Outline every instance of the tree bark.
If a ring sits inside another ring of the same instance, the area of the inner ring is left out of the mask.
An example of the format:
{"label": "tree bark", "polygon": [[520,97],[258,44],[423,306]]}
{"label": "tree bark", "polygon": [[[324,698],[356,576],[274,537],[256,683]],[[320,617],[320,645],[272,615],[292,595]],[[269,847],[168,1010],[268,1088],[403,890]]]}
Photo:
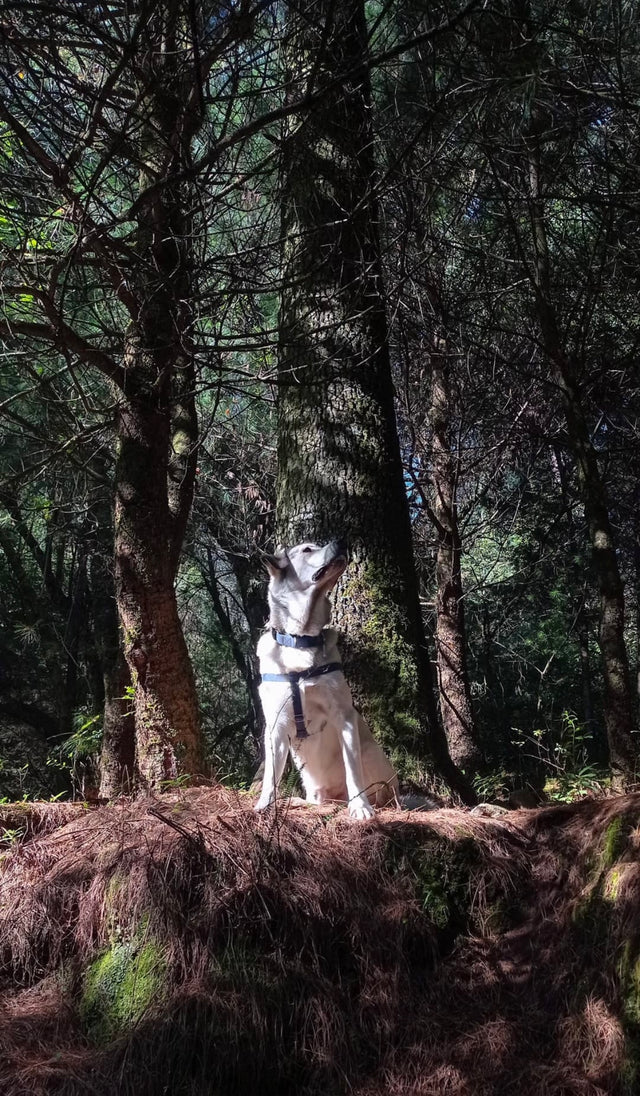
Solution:
{"label": "tree bark", "polygon": [[578,600],[575,623],[575,628],[578,640],[580,664],[584,723],[586,728],[596,741],[599,756],[606,757],[608,750],[607,743],[598,741],[604,736],[597,733],[593,695],[590,647],[590,625],[584,586],[584,567],[580,558],[574,558],[578,545],[578,538],[573,517],[567,471],[559,446],[554,445],[552,452],[552,463],[560,488],[570,534],[569,553],[573,557],[569,569],[573,585],[578,591]]}
{"label": "tree bark", "polygon": [[440,705],[442,719],[452,760],[468,775],[477,771],[482,761],[474,724],[467,660],[465,621],[461,567],[461,547],[456,504],[456,464],[451,449],[451,430],[452,406],[446,341],[436,338],[431,357],[431,400],[429,417],[431,428],[431,474],[433,489],[433,517],[437,535],[436,580],[436,647]]}
{"label": "tree bark", "polygon": [[131,685],[131,673],[119,644],[113,660],[105,663],[104,678],[103,736],[99,767],[100,777],[99,794],[101,798],[112,799],[131,792],[134,786],[135,756],[135,719],[128,690]]}
{"label": "tree bark", "polygon": [[69,588],[67,598],[69,609],[66,620],[62,643],[66,665],[64,691],[66,712],[65,723],[73,730],[73,715],[78,703],[78,672],[81,644],[86,622],[87,607],[86,603],[88,562],[86,546],[81,544],[73,554],[69,578]]}
{"label": "tree bark", "polygon": [[175,545],[172,539],[168,494],[168,470],[171,421],[169,407],[150,409],[150,393],[140,398],[121,399],[119,410],[119,453],[116,468],[115,531],[115,574],[117,598],[125,653],[135,691],[136,765],[138,778],[144,787],[154,787],[183,773],[198,775],[202,770],[202,750],[195,682],[178,613],[175,591]]}
{"label": "tree bark", "polygon": [[[100,773],[99,796],[110,799],[133,791],[135,756],[135,725],[131,694],[131,674],[122,649],[114,584],[114,570],[111,550],[113,543],[113,515],[102,482],[90,500],[90,513],[92,520],[92,542],[90,548],[89,579],[95,642],[102,681],[103,736],[99,767]],[[98,470],[102,480],[107,470],[101,465]]]}
{"label": "tree bark", "polygon": [[637,775],[638,757],[634,736],[634,712],[628,659],[624,635],[624,591],[619,569],[605,483],[599,469],[597,455],[591,440],[573,364],[564,351],[551,290],[550,262],[545,220],[537,136],[535,131],[531,138],[531,150],[529,162],[530,204],[533,232],[535,265],[534,286],[536,307],[543,345],[562,399],[569,440],[576,463],[581,494],[588,524],[593,564],[600,595],[600,617],[599,640],[602,658],[605,692],[605,719],[613,784],[619,788],[634,781]]}
{"label": "tree bark", "polygon": [[[135,694],[138,772],[142,786],[153,787],[181,771],[200,772],[202,753],[195,688],[178,613],[174,584],[193,493],[197,443],[192,336],[194,287],[193,212],[197,205],[189,180],[194,177],[192,147],[206,107],[202,83],[213,63],[220,65],[237,32],[235,14],[182,0],[159,0],[118,6],[107,16],[97,9],[72,19],[74,44],[70,60],[58,49],[56,71],[78,99],[58,109],[56,95],[49,96],[52,123],[33,113],[32,94],[14,96],[16,115],[0,107],[39,195],[49,185],[75,239],[66,230],[49,278],[26,269],[38,322],[19,322],[19,332],[48,342],[50,347],[106,378],[115,395],[118,449],[115,489],[115,585],[125,653]],[[42,39],[35,25],[33,43],[26,31],[21,48],[47,51],[62,27],[54,10],[33,15],[37,25],[44,19]],[[77,57],[92,58],[99,42],[103,54],[85,70]],[[43,570],[47,584],[57,577],[48,559]],[[114,327],[120,323],[122,338],[120,361],[114,355],[119,341]],[[108,18],[109,33],[100,29]]]}
{"label": "tree bark", "polygon": [[283,282],[280,317],[277,505],[279,538],[288,543],[346,536],[350,549],[351,563],[334,596],[336,620],[341,629],[348,676],[357,701],[383,743],[415,774],[431,754],[446,779],[471,801],[472,790],[450,760],[438,719],[419,605],[409,516],[396,426],[380,263],[369,89],[366,68],[366,27],[362,0],[306,0],[290,18],[287,47],[290,98],[324,86],[325,92],[303,116],[289,117],[283,143],[281,184],[282,194]]}
{"label": "tree bark", "polygon": [[[190,301],[193,291],[191,276],[193,265],[189,190],[179,175],[191,163],[190,143],[203,118],[193,95],[193,53],[184,24],[184,5],[174,0],[155,6],[140,51],[138,68],[141,97],[140,148],[141,169],[135,240],[136,260],[132,281],[139,308],[129,327],[125,352],[126,384],[118,394],[118,454],[115,479],[115,582],[125,653],[135,691],[136,769],[141,785],[154,788],[181,773],[195,775],[202,771],[203,755],[194,677],[179,617],[174,582],[194,489],[197,445]],[[161,179],[162,188],[149,189]]]}
{"label": "tree bark", "polygon": [[595,721],[591,672],[590,644],[589,637],[589,623],[584,603],[579,610],[579,618],[576,624],[579,644],[582,692],[583,704],[583,715],[587,731],[593,735],[595,728]]}

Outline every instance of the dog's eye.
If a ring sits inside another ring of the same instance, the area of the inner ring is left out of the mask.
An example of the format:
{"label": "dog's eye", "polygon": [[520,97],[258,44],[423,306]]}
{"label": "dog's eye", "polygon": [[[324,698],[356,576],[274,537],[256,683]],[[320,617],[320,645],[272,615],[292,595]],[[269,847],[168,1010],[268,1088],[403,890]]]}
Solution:
{"label": "dog's eye", "polygon": [[313,551],[313,548],[309,546],[305,546],[303,549],[303,553],[309,553]]}

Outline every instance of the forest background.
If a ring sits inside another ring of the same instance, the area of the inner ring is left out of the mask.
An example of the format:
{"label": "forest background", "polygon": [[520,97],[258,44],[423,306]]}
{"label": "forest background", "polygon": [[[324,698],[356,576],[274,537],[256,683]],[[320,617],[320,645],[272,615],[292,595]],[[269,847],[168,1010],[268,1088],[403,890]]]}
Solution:
{"label": "forest background", "polygon": [[465,799],[501,797],[526,784],[559,798],[636,780],[640,621],[638,281],[640,34],[633,5],[621,2],[379,3],[182,2],[45,5],[25,0],[3,6],[0,121],[2,344],[0,375],[0,793],[8,798],[75,793],[110,797],[133,786],[168,787],[203,771],[247,787],[258,764],[261,726],[254,647],[266,620],[264,553],[283,540],[347,535],[353,562],[335,596],[353,690],[405,778],[429,787],[442,778]]}

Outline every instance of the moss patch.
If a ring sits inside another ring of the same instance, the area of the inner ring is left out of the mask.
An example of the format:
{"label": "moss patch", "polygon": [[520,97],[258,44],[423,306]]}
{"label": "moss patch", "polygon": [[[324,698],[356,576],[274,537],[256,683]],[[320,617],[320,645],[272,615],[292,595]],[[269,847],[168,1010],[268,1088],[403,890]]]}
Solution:
{"label": "moss patch", "polygon": [[[409,759],[415,752],[421,736],[418,714],[418,675],[414,648],[408,637],[410,625],[405,612],[395,599],[396,590],[403,587],[400,577],[390,570],[369,564],[345,584],[343,595],[345,603],[355,607],[351,639],[345,634],[341,639],[349,680],[354,689],[358,705],[370,723],[379,741],[389,750],[396,746],[394,763],[399,764],[402,755]],[[404,766],[400,762],[401,776],[405,777]]]}
{"label": "moss patch", "polygon": [[619,813],[612,819],[606,829],[600,853],[588,856],[584,861],[591,878],[588,885],[573,910],[572,921],[577,930],[592,947],[605,947],[610,934],[612,909],[616,904],[625,868],[619,864],[627,849],[632,825],[631,817]]}
{"label": "moss patch", "polygon": [[604,896],[606,900],[615,903],[618,896],[622,875],[620,868],[615,868],[611,870],[606,879],[604,887]]}
{"label": "moss patch", "polygon": [[96,1043],[104,1045],[140,1021],[144,1013],[161,993],[166,981],[166,963],[157,941],[147,940],[142,944],[135,941],[115,944],[92,963],[85,975],[84,987],[80,1005],[80,1016],[87,1034]]}
{"label": "moss patch", "polygon": [[611,868],[621,856],[625,850],[630,829],[630,820],[623,815],[616,815],[609,824],[606,830],[603,845],[602,861],[605,868]]}
{"label": "moss patch", "polygon": [[[627,865],[630,838],[634,823],[633,816],[622,813],[615,816],[607,825],[599,853],[588,859],[589,883],[575,907],[572,918],[577,952],[584,955],[602,971],[615,969],[619,1006],[619,1014],[625,1038],[625,1056],[619,1074],[619,1089],[623,1096],[635,1096],[640,1078],[640,957],[637,937],[625,940],[620,948],[620,923],[619,908],[621,887]],[[587,992],[586,985],[580,980],[577,995],[584,996]]]}

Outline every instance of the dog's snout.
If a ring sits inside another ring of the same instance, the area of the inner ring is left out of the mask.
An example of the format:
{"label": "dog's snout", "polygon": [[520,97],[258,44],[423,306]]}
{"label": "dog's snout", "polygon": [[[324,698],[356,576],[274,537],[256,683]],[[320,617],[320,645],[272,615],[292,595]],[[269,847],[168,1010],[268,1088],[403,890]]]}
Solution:
{"label": "dog's snout", "polygon": [[347,556],[347,544],[345,538],[336,538],[331,543],[331,548],[333,556]]}

